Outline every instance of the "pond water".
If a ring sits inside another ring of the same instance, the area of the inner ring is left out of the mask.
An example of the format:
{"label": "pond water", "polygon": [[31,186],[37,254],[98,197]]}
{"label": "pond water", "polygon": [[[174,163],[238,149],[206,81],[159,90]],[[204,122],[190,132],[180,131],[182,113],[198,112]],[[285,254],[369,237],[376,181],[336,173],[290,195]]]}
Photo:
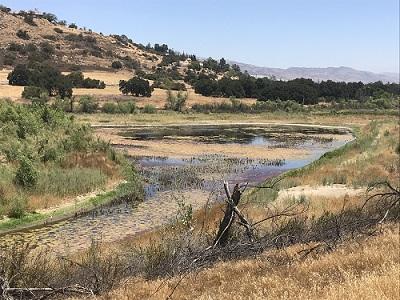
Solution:
{"label": "pond water", "polygon": [[[92,240],[101,240],[105,242],[111,242],[163,225],[175,217],[178,207],[176,199],[183,199],[195,209],[200,209],[214,193],[213,200],[218,201],[223,179],[233,183],[241,183],[248,182],[252,184],[260,183],[271,177],[291,169],[305,166],[326,152],[341,146],[353,138],[346,129],[317,128],[300,126],[247,126],[229,124],[222,126],[199,126],[139,127],[120,130],[119,135],[133,141],[157,141],[161,143],[172,141],[183,141],[194,147],[200,144],[209,144],[208,151],[197,156],[176,157],[172,148],[169,156],[153,156],[151,152],[146,156],[132,157],[145,181],[146,197],[144,203],[122,204],[94,210],[88,215],[60,222],[53,225],[25,231],[0,237],[0,248],[29,243],[32,247],[45,246],[53,248],[56,252],[63,253],[80,250],[89,246]],[[240,157],[233,157],[223,153],[217,153],[212,149],[215,144],[232,145],[245,145],[277,150],[291,148],[306,150],[306,154],[299,157],[282,157],[275,159]]]}

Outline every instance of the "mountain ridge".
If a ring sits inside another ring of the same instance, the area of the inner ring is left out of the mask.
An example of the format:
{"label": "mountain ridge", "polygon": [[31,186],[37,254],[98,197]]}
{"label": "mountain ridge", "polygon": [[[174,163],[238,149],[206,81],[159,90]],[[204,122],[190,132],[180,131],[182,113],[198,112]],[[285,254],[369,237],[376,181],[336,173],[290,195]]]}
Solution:
{"label": "mountain ridge", "polygon": [[388,82],[399,82],[399,74],[397,73],[386,72],[382,73],[376,73],[368,71],[359,70],[349,67],[342,66],[338,67],[298,67],[282,68],[262,67],[251,64],[233,61],[229,61],[229,63],[236,64],[240,67],[242,71],[246,71],[251,75],[258,77],[275,77],[276,79],[287,80],[291,80],[297,78],[308,78],[315,81],[330,80],[334,81],[355,82],[362,81],[360,82],[367,83],[381,81],[385,83]]}

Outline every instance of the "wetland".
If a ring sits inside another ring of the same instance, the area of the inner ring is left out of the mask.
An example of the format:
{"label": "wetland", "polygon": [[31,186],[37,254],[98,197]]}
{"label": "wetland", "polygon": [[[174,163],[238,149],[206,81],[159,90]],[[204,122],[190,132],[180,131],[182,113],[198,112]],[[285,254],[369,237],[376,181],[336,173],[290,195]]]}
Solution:
{"label": "wetland", "polygon": [[175,220],[181,202],[195,210],[201,209],[205,204],[211,205],[215,202],[221,200],[221,188],[223,180],[227,180],[231,183],[247,183],[255,185],[291,169],[302,167],[317,159],[325,153],[342,146],[354,138],[348,128],[298,125],[275,125],[261,124],[229,124],[219,125],[207,124],[151,126],[132,126],[116,127],[108,126],[96,128],[97,136],[109,141],[114,148],[122,150],[136,166],[144,182],[145,190],[145,198],[143,202],[135,203],[124,203],[95,209],[80,217],[72,218],[47,226],[18,232],[2,236],[0,247],[16,246],[28,243],[32,247],[51,247],[56,253],[69,253],[88,248],[93,240],[100,240],[107,243],[117,241],[166,224]]}

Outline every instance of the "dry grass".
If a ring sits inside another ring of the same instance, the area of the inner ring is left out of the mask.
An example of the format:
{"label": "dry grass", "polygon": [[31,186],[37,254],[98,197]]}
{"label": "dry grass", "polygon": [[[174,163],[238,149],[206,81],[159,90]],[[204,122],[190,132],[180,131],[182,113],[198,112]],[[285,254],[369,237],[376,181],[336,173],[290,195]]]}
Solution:
{"label": "dry grass", "polygon": [[[105,102],[128,101],[132,100],[135,101],[138,107],[143,107],[147,104],[151,104],[158,108],[164,108],[167,97],[167,91],[159,88],[154,89],[151,97],[141,97],[123,96],[119,90],[119,86],[118,85],[120,80],[127,80],[133,77],[135,73],[125,70],[121,71],[93,71],[83,72],[85,77],[101,80],[106,83],[106,89],[95,89],[73,88],[73,95],[78,97],[84,95],[92,95],[101,106]],[[24,101],[20,98],[24,87],[10,86],[9,87],[7,79],[8,73],[12,71],[8,69],[0,70],[0,97],[4,97],[9,98],[15,101]],[[220,103],[230,99],[222,98],[206,97],[195,93],[193,89],[189,87],[188,91],[187,106],[190,107],[195,103],[202,104],[215,102]],[[254,103],[256,99],[241,99],[249,104]]]}
{"label": "dry grass", "polygon": [[171,112],[164,112],[155,114],[134,114],[114,115],[101,113],[95,114],[82,114],[76,115],[76,119],[81,122],[89,123],[93,125],[111,124],[120,125],[155,124],[161,125],[162,124],[200,123],[205,124],[211,123],[213,124],[218,123],[219,124],[237,122],[257,123],[261,122],[266,123],[278,123],[307,124],[344,126],[356,127],[365,126],[373,120],[382,120],[395,119],[394,116],[359,114],[344,115],[326,114],[321,115],[315,114],[274,112],[272,113],[247,114],[243,113],[238,114],[228,113],[213,114],[193,113],[186,114]]}
{"label": "dry grass", "polygon": [[[399,126],[394,122],[386,123],[372,123],[361,128],[361,133],[359,137],[360,143],[353,147],[349,146],[349,150],[330,159],[318,166],[313,168],[308,168],[305,172],[301,172],[289,179],[291,185],[307,184],[314,185],[346,184],[356,186],[366,186],[370,183],[381,180],[389,180],[393,182],[397,182],[399,171],[399,158],[395,148],[398,146],[398,138]],[[370,141],[366,140],[370,137]]]}
{"label": "dry grass", "polygon": [[[297,245],[285,250],[268,251],[255,259],[246,259],[238,261],[221,262],[212,267],[190,275],[183,279],[173,296],[174,299],[398,299],[399,288],[399,257],[398,228],[396,224],[385,228],[382,235],[349,243],[341,246],[333,252],[315,255],[304,260],[299,259],[296,254],[303,246]],[[155,294],[156,288],[164,282],[160,280],[146,281],[140,278],[135,278],[101,299],[166,299],[177,282],[180,278],[172,278]],[[280,260],[285,261],[288,256],[294,259],[293,264],[277,266]]]}

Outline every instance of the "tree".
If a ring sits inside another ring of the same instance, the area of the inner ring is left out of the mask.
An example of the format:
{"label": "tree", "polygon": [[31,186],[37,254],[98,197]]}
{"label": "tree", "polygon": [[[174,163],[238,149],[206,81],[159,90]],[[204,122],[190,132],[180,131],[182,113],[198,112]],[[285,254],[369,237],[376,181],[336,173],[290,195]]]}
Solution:
{"label": "tree", "polygon": [[217,71],[219,66],[218,62],[210,57],[211,58],[209,58],[203,62],[203,67],[214,71]]}
{"label": "tree", "polygon": [[230,65],[225,62],[227,61],[223,58],[221,58],[219,62],[219,63],[218,67],[219,71],[224,72],[228,71],[230,67]]}
{"label": "tree", "polygon": [[26,65],[17,65],[14,69],[13,71],[8,74],[7,78],[9,82],[9,85],[21,86],[25,86],[28,85],[31,74],[30,70],[28,69]]}
{"label": "tree", "polygon": [[49,21],[49,22],[54,24],[57,23],[58,19],[56,15],[49,13],[44,13],[42,14],[42,18],[43,18]]}
{"label": "tree", "polygon": [[120,81],[119,86],[119,90],[125,95],[131,94],[137,96],[151,97],[152,90],[153,90],[150,86],[149,81],[142,79],[138,77],[133,77],[127,81],[123,80]]}

